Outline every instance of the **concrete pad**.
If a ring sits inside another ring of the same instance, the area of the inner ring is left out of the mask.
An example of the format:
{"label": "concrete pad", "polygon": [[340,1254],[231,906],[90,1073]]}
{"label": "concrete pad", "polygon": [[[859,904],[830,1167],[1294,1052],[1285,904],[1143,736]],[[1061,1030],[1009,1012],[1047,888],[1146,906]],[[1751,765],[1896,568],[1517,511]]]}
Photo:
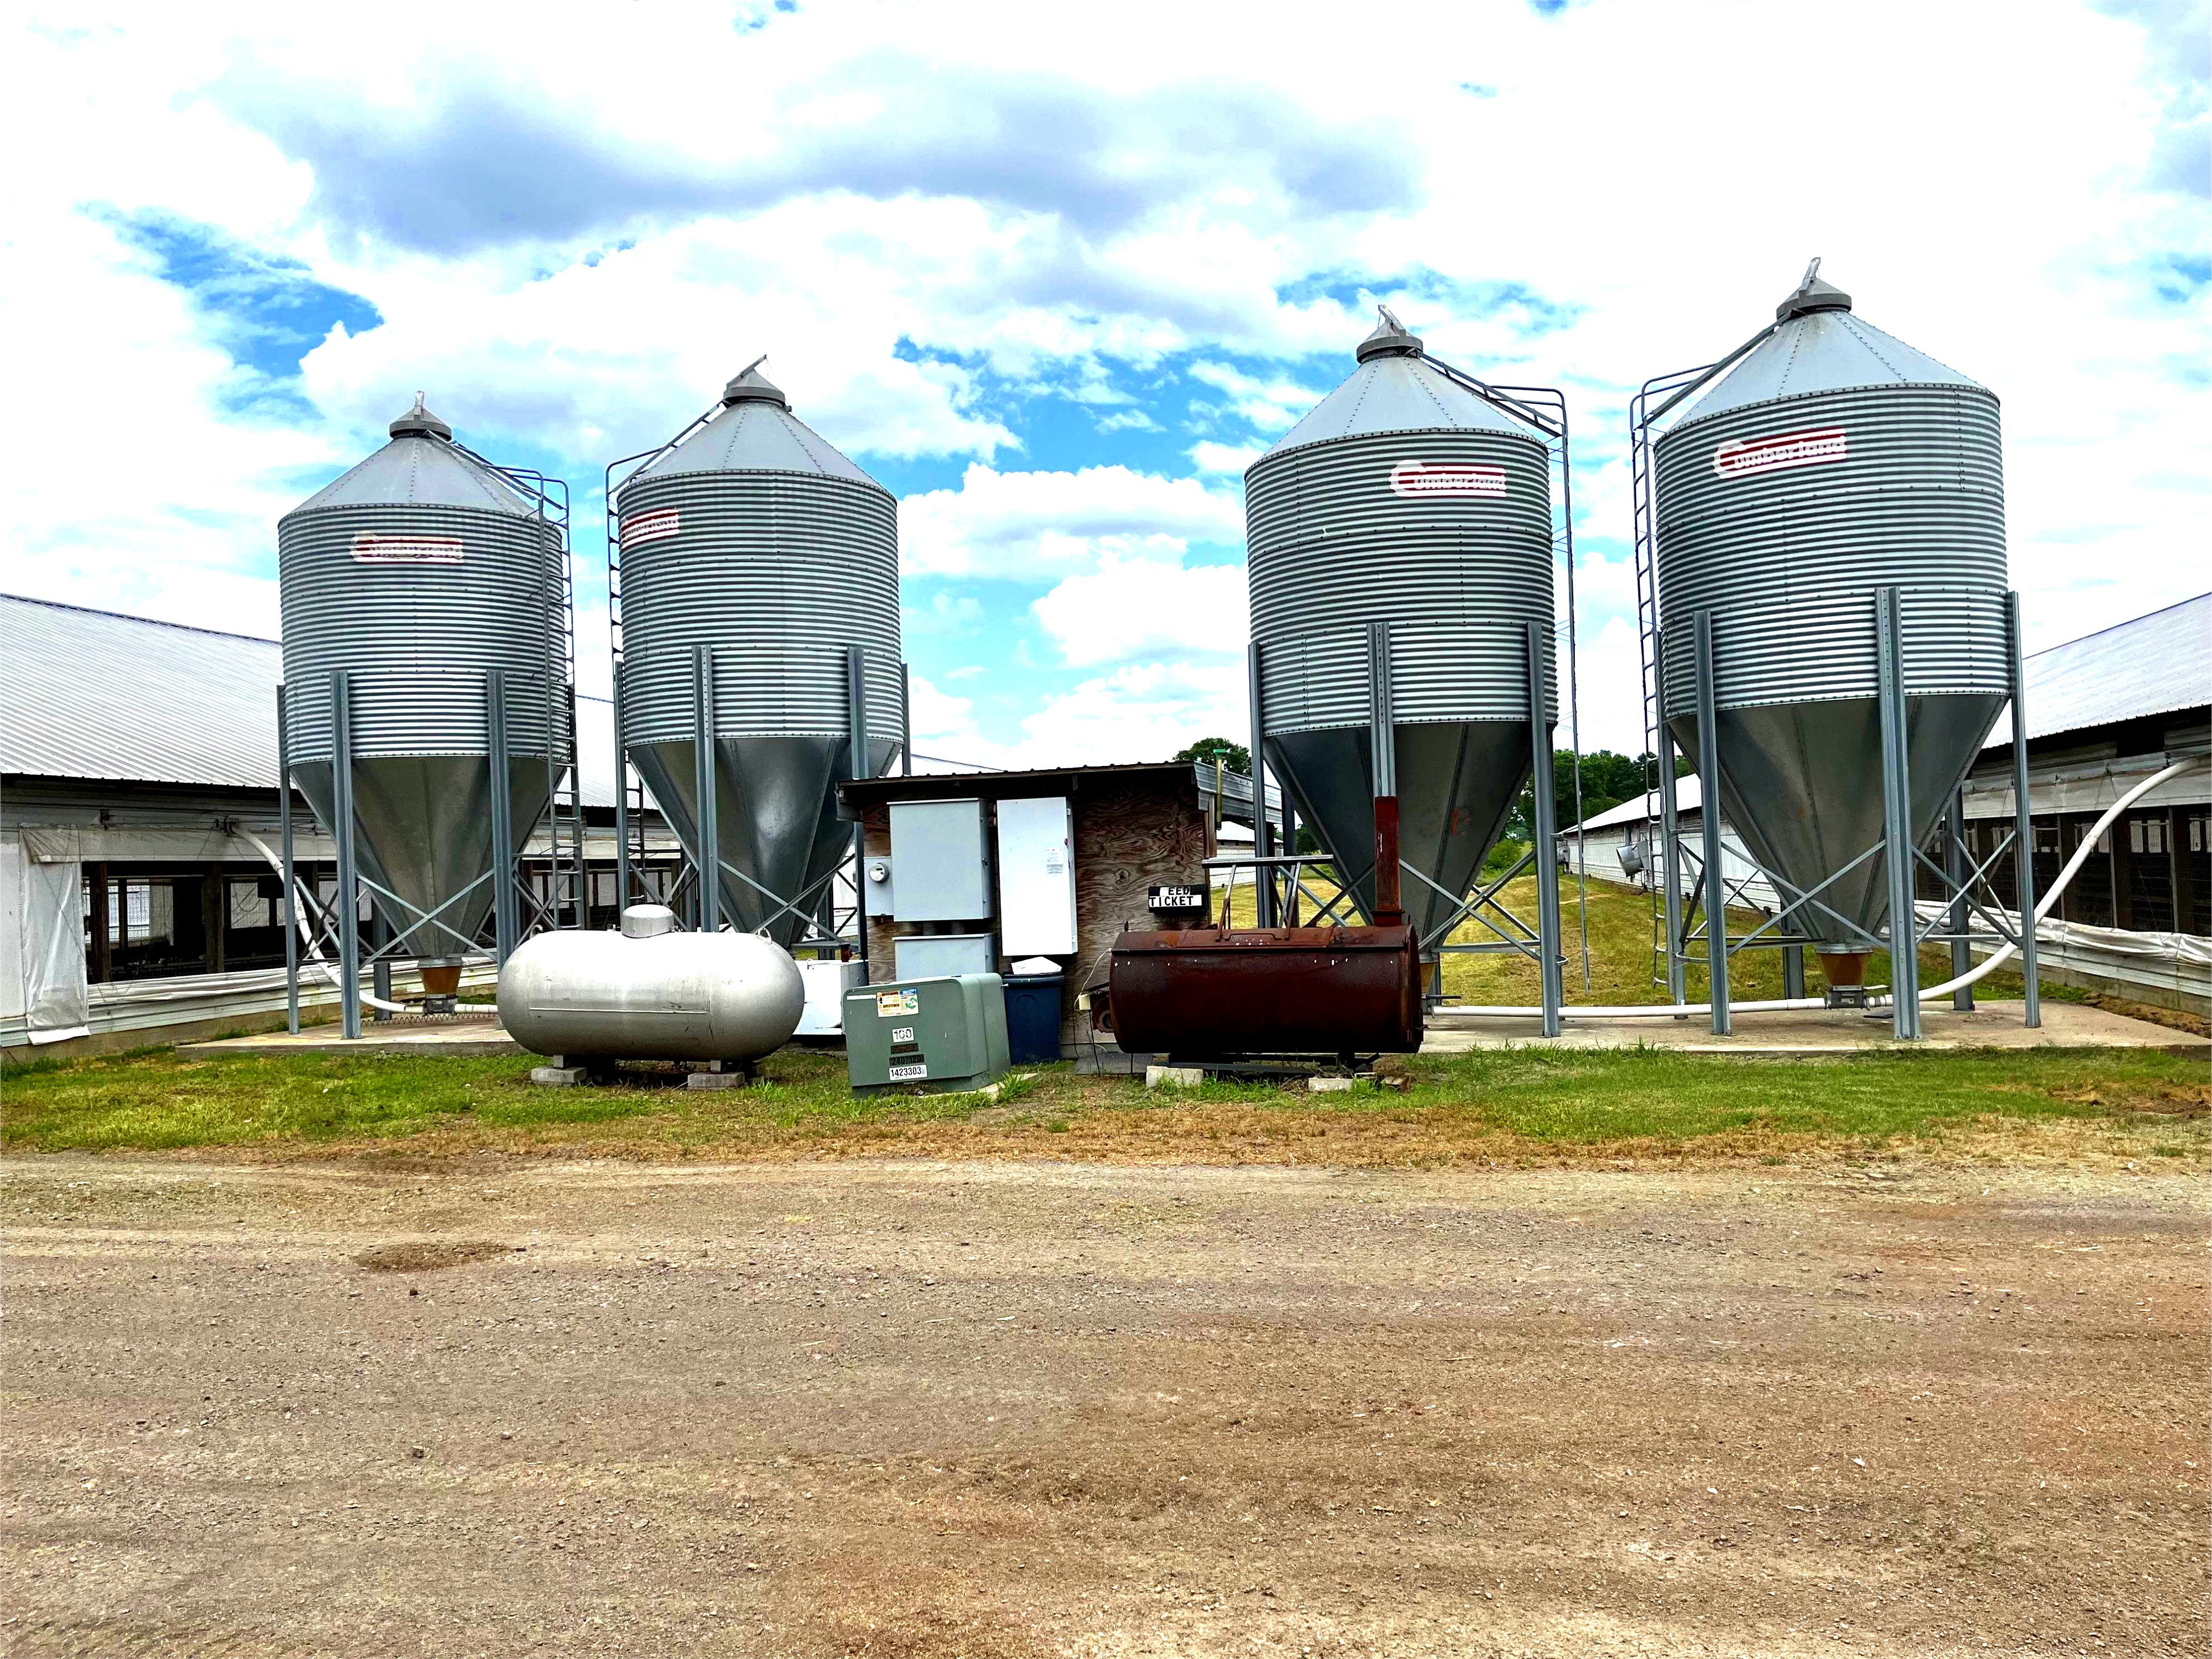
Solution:
{"label": "concrete pad", "polygon": [[281,1030],[217,1041],[179,1045],[177,1051],[182,1056],[198,1058],[258,1054],[362,1054],[489,1055],[525,1052],[494,1018],[452,1023],[364,1029],[362,1038],[346,1041],[336,1024],[310,1028],[295,1034]]}
{"label": "concrete pad", "polygon": [[1309,1091],[1317,1093],[1339,1092],[1350,1092],[1354,1085],[1354,1079],[1348,1076],[1315,1076],[1306,1080]]}
{"label": "concrete pad", "polygon": [[1537,1018],[1491,1018],[1456,1013],[1447,1006],[1428,1015],[1423,1053],[1443,1054],[1534,1047],[1583,1049],[1631,1049],[1641,1047],[1735,1058],[1773,1059],[1835,1056],[1893,1049],[1926,1051],[1968,1048],[2132,1048],[2212,1057],[2212,1040],[2092,1006],[2045,1000],[2041,1006],[2042,1025],[2032,1030],[2021,1024],[2021,1003],[1986,1001],[1967,1014],[1929,1004],[1922,1013],[1923,1036],[1917,1042],[1896,1042],[1887,1011],[1874,1018],[1852,1009],[1737,1013],[1730,1036],[1715,1036],[1707,1015],[1566,1021],[1559,1038],[1547,1039]]}
{"label": "concrete pad", "polygon": [[694,1071],[686,1079],[686,1088],[696,1091],[711,1091],[744,1088],[751,1079],[743,1069],[720,1072]]}
{"label": "concrete pad", "polygon": [[587,1075],[586,1068],[579,1066],[544,1066],[532,1068],[530,1076],[531,1083],[539,1086],[559,1087],[577,1086],[584,1082]]}
{"label": "concrete pad", "polygon": [[1165,1088],[1194,1088],[1201,1085],[1206,1079],[1204,1067],[1154,1065],[1146,1066],[1145,1075],[1146,1090]]}

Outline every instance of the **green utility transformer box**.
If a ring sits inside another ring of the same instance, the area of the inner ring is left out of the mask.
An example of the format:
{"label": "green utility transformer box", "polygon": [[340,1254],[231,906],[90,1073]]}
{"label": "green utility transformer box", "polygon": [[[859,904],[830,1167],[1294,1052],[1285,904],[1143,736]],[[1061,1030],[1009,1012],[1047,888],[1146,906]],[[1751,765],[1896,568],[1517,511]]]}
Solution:
{"label": "green utility transformer box", "polygon": [[1003,1077],[1010,1064],[1003,980],[996,974],[969,974],[871,985],[849,990],[844,997],[844,1026],[851,1086],[855,1093],[870,1093],[893,1087],[918,1087],[934,1093],[983,1088]]}

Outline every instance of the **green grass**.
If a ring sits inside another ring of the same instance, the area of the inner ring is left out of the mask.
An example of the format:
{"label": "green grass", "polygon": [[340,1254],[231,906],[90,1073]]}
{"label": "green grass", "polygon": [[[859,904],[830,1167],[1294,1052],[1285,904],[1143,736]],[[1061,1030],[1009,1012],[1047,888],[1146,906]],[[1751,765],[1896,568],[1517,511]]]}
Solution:
{"label": "green grass", "polygon": [[1078,1076],[1065,1064],[1012,1079],[995,1100],[949,1095],[852,1096],[836,1052],[793,1048],[769,1060],[763,1082],[743,1091],[693,1091],[648,1073],[607,1088],[545,1089],[527,1083],[530,1057],[238,1056],[182,1061],[167,1052],[79,1062],[6,1079],[0,1146],[9,1152],[233,1148],[415,1152],[587,1150],[653,1156],[955,1152],[1108,1158],[1212,1157],[1229,1141],[1241,1158],[1305,1157],[1285,1139],[1327,1139],[1340,1161],[1492,1156],[1508,1146],[1522,1155],[1708,1147],[1734,1156],[1812,1147],[1851,1152],[1969,1136],[2099,1128],[2125,1155],[2203,1160],[2208,1149],[2203,1066],[2191,1059],[2142,1050],[1886,1053],[1839,1060],[1747,1062],[1658,1051],[1503,1051],[1413,1059],[1411,1089],[1322,1095],[1265,1083],[1211,1084],[1194,1091],[1147,1094],[1135,1079]]}

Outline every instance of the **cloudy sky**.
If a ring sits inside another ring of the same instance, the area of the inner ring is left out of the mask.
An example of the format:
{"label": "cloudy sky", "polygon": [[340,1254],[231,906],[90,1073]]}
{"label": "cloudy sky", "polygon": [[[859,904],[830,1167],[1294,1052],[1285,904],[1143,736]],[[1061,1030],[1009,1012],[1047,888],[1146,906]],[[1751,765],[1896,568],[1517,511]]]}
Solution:
{"label": "cloudy sky", "polygon": [[675,433],[761,352],[799,416],[901,495],[907,638],[922,751],[986,763],[1156,758],[1202,733],[1244,730],[1241,468],[1347,373],[1377,300],[1478,374],[1565,387],[1575,420],[1584,742],[1639,747],[1621,428],[1637,382],[1725,351],[1764,322],[1814,253],[1869,320],[1993,386],[2004,402],[2012,567],[2034,645],[2053,643],[2212,586],[2204,519],[2211,18],[2189,0],[1856,0],[1846,9],[1698,0],[1455,0],[1435,7],[875,5],[831,0],[586,5],[13,7],[3,304],[16,454],[3,589],[246,633],[275,634],[274,521],[374,445],[418,386],[472,447],[573,481],[585,684],[606,682],[601,468]]}

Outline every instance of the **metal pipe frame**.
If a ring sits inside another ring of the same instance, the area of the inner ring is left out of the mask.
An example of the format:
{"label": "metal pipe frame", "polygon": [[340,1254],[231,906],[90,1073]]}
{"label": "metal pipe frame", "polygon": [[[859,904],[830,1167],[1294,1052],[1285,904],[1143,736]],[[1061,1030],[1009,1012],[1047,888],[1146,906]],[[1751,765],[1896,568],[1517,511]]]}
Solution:
{"label": "metal pipe frame", "polygon": [[[1248,647],[1248,678],[1251,728],[1249,753],[1254,802],[1254,853],[1255,860],[1266,860],[1273,851],[1273,835],[1265,805],[1267,769],[1264,756],[1265,729],[1261,679],[1261,647],[1255,638]],[[1269,929],[1277,924],[1273,878],[1255,864],[1255,927]]]}
{"label": "metal pipe frame", "polygon": [[505,673],[494,668],[487,675],[487,690],[491,812],[491,865],[494,884],[495,961],[502,969],[519,942],[520,921],[517,896],[509,774],[510,763]]}
{"label": "metal pipe frame", "polygon": [[288,714],[284,688],[281,682],[276,690],[276,734],[279,766],[279,829],[282,889],[280,919],[286,939],[287,1031],[296,1036],[300,1028],[299,957],[297,932],[295,832],[291,804],[292,788]]}
{"label": "metal pipe frame", "polygon": [[2020,925],[2020,968],[2024,983],[2024,1025],[2032,1029],[2041,1026],[2035,914],[2034,855],[2025,703],[2025,674],[2019,594],[2009,591],[2005,600],[2014,785],[2015,799],[2014,856]]}
{"label": "metal pipe frame", "polygon": [[[1949,963],[1954,978],[1966,975],[1972,968],[1971,951],[1966,938],[1969,920],[1969,908],[1963,793],[1963,784],[1954,791],[1947,810],[1947,866],[1954,895],[1949,914],[1949,924],[1953,934]],[[1953,1008],[1958,1012],[1972,1012],[1975,1005],[1972,985],[1963,985],[1953,993]]]}
{"label": "metal pipe frame", "polygon": [[1531,620],[1527,625],[1528,690],[1532,760],[1532,852],[1534,857],[1539,895],[1539,942],[1544,1035],[1549,1038],[1559,1036],[1564,994],[1559,897],[1552,726],[1546,702],[1545,625]]}
{"label": "metal pipe frame", "polygon": [[1906,708],[1903,678],[1899,589],[1893,586],[1876,590],[1875,604],[1885,827],[1884,852],[1888,890],[1893,1030],[1897,1041],[1917,1040],[1921,1036],[1917,927],[1914,903],[1916,866],[1911,833]]}
{"label": "metal pipe frame", "polygon": [[[846,658],[849,742],[852,774],[855,780],[866,780],[873,775],[866,704],[866,649],[856,644],[847,647]],[[857,817],[853,825],[851,842],[854,872],[855,911],[854,920],[858,958],[862,964],[864,981],[868,976],[868,933],[864,892],[866,877],[865,826]]]}
{"label": "metal pipe frame", "polygon": [[1720,784],[1717,738],[1717,717],[1711,611],[1700,611],[1693,617],[1700,797],[1700,824],[1704,851],[1704,877],[1711,1030],[1717,1036],[1732,1034]]}
{"label": "metal pipe frame", "polygon": [[362,1036],[359,994],[359,889],[356,859],[349,686],[348,672],[342,669],[331,671],[333,817],[337,855],[337,908],[342,1037],[349,1041]]}
{"label": "metal pipe frame", "polygon": [[713,647],[703,641],[695,646],[694,712],[696,811],[694,865],[699,874],[697,887],[697,930],[706,933],[719,933],[722,920],[718,872],[720,868]]}

